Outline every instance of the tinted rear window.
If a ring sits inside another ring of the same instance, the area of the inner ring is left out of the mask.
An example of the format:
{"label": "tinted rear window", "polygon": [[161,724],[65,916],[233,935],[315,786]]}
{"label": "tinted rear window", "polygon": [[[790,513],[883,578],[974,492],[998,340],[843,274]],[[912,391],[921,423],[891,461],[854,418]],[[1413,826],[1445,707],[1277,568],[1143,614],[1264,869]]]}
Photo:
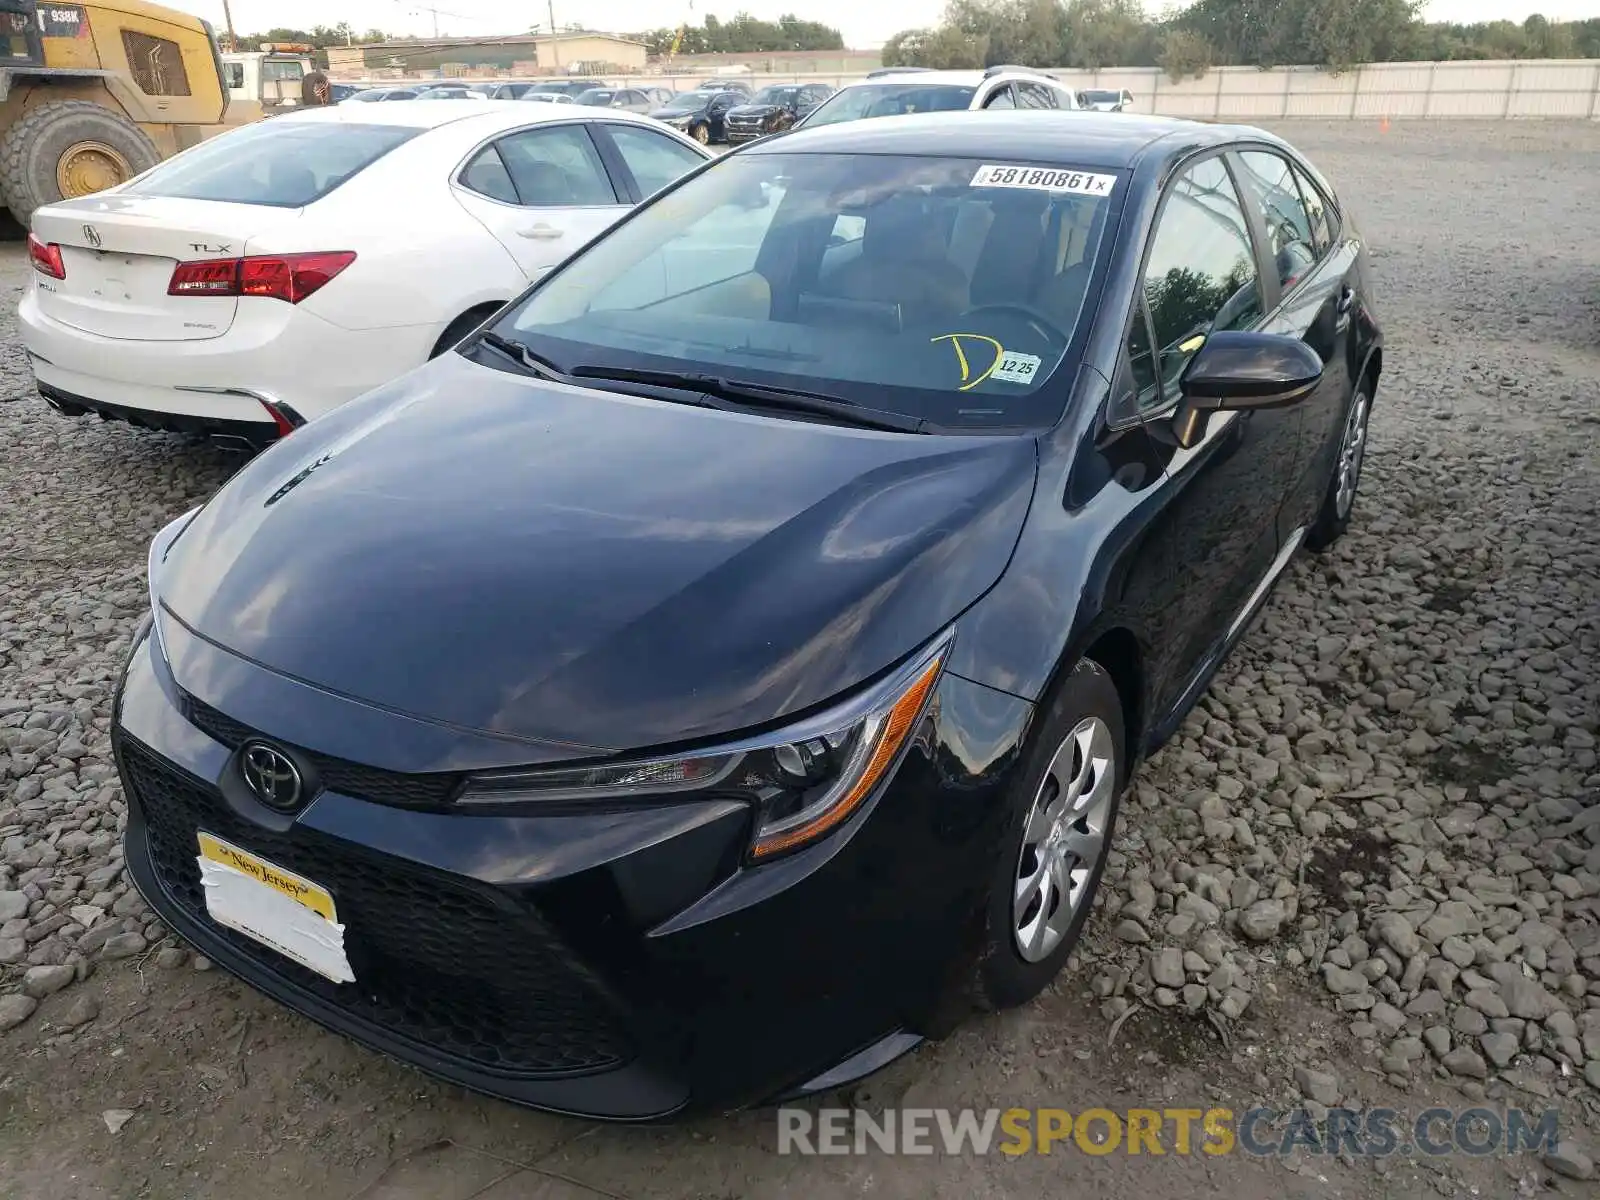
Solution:
{"label": "tinted rear window", "polygon": [[208,140],[187,153],[159,165],[125,189],[130,194],[298,208],[318,200],[421,131],[402,126],[299,122],[280,119],[260,122]]}

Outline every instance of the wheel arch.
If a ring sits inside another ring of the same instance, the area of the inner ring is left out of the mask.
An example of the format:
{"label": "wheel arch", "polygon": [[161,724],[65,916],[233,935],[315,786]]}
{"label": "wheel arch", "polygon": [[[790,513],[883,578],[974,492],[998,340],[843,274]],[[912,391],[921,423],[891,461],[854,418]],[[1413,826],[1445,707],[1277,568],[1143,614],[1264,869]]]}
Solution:
{"label": "wheel arch", "polygon": [[470,330],[504,306],[505,300],[494,300],[481,302],[471,306],[450,319],[441,331],[429,355],[430,360],[443,353]]}
{"label": "wheel arch", "polygon": [[1117,624],[1097,629],[1059,658],[1037,702],[1041,708],[1048,707],[1080,661],[1089,659],[1103,669],[1110,678],[1119,695],[1124,725],[1122,750],[1130,777],[1134,768],[1142,758],[1148,717],[1148,705],[1145,651],[1137,635],[1125,625]]}
{"label": "wheel arch", "polygon": [[1357,377],[1358,386],[1363,383],[1368,384],[1367,391],[1369,403],[1375,401],[1378,383],[1382,372],[1383,350],[1381,344],[1373,347],[1368,354]]}

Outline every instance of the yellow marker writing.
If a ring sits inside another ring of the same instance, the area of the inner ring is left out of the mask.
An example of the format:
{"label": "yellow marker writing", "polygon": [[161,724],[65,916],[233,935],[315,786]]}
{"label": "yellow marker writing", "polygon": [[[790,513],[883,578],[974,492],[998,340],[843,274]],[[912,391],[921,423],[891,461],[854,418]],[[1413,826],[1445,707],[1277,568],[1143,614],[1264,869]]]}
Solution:
{"label": "yellow marker writing", "polygon": [[[946,340],[950,341],[955,350],[961,371],[962,385],[958,390],[964,392],[972,389],[983,383],[999,365],[1004,355],[1004,350],[1000,342],[986,335],[971,333],[953,333],[934,337],[929,340],[935,342]],[[961,342],[963,338],[971,338],[985,343],[994,350],[994,358],[988,367],[975,377],[972,377],[971,368]]]}

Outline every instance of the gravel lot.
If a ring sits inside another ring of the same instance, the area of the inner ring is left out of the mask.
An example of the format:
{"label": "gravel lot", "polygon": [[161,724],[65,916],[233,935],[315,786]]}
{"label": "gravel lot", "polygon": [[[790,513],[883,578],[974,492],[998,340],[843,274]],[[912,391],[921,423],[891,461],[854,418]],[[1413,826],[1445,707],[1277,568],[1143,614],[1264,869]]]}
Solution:
{"label": "gravel lot", "polygon": [[[283,1195],[444,1200],[522,1196],[1033,1196],[1072,1183],[1108,1197],[1229,1193],[1235,1197],[1592,1194],[1600,1126],[1600,252],[1592,236],[1600,138],[1597,125],[1284,126],[1340,187],[1373,245],[1389,346],[1354,529],[1328,556],[1304,557],[1178,737],[1136,781],[1102,899],[1074,968],[1028,1010],[975,1020],[856,1090],[859,1104],[1105,1107],[1385,1104],[1414,1114],[1431,1104],[1561,1109],[1562,1146],[1554,1155],[1439,1159],[1091,1157],[1074,1151],[1021,1159],[778,1158],[770,1113],[662,1130],[599,1129],[468,1097],[326,1034],[216,973],[168,937],[120,875],[123,801],[108,754],[110,686],[144,606],[143,553],[153,531],[222,483],[237,461],[194,443],[51,414],[38,399],[15,343],[0,348],[0,1031],[0,1195],[18,1197]],[[0,330],[7,339],[27,260],[16,245],[0,248]]]}

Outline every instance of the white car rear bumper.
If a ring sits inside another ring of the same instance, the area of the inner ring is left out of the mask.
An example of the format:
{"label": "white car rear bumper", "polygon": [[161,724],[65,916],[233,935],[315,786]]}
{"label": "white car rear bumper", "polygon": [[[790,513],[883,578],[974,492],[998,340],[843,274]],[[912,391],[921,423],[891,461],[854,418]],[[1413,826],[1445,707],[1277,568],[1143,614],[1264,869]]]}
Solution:
{"label": "white car rear bumper", "polygon": [[220,337],[182,341],[141,341],[105,338],[66,325],[40,312],[35,288],[27,288],[18,310],[21,337],[42,394],[63,411],[88,410],[154,427],[240,435],[262,443],[276,437],[281,429],[264,401],[277,406],[294,422],[313,419],[425,361],[438,332],[425,325],[349,331],[305,311],[267,312],[268,320],[253,319],[241,309],[231,329]]}

